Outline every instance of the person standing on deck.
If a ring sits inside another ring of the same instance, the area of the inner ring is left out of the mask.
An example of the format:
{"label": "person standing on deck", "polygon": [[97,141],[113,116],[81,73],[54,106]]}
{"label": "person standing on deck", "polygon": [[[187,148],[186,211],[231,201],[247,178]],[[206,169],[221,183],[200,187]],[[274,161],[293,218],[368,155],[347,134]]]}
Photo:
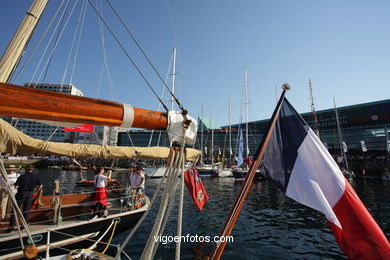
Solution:
{"label": "person standing on deck", "polygon": [[[41,190],[43,186],[40,181],[38,176],[33,173],[34,165],[31,164],[25,167],[25,174],[21,175],[17,180],[14,185],[18,190],[15,196],[19,209],[23,204],[23,216],[27,223],[28,221],[28,216],[32,205],[33,199],[33,193]],[[15,230],[16,222],[15,211],[12,215],[10,222],[9,231]]]}
{"label": "person standing on deck", "polygon": [[[7,188],[6,181],[2,178],[0,178],[1,184],[0,183],[1,193],[1,216],[0,214],[1,221],[5,221],[7,220],[7,216],[10,212],[11,204],[7,202],[9,202],[9,194]],[[17,190],[14,185],[20,175],[19,174],[15,172],[16,166],[14,165],[10,165],[7,170],[7,181],[9,184],[14,195],[15,193],[16,195]]]}
{"label": "person standing on deck", "polygon": [[106,180],[109,181],[111,177],[109,172],[108,176],[104,176],[104,167],[99,167],[96,171],[94,178],[95,193],[94,200],[95,204],[94,208],[94,212],[91,217],[91,220],[102,216],[102,212],[106,210],[107,206],[107,197]]}
{"label": "person standing on deck", "polygon": [[144,191],[145,177],[144,172],[138,163],[133,169],[133,170],[130,174],[130,183],[131,207],[134,208],[136,201],[136,195],[140,195],[144,193]]}

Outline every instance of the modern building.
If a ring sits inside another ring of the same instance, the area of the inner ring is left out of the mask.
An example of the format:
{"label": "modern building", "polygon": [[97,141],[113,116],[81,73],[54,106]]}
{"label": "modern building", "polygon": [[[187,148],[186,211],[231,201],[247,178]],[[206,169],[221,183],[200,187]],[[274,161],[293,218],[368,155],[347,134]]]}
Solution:
{"label": "modern building", "polygon": [[[350,167],[355,170],[359,170],[363,168],[376,168],[380,169],[389,168],[388,163],[388,159],[390,147],[386,133],[388,128],[390,132],[390,99],[348,106],[339,107],[338,112],[343,140],[347,147],[347,155]],[[340,143],[337,128],[335,112],[334,108],[318,111],[317,112],[318,123],[320,138],[327,147],[336,160],[341,161]],[[161,146],[169,146],[169,141],[165,133],[158,138],[159,134],[154,133],[151,139],[151,131],[133,131],[129,133],[120,133],[118,137],[118,145],[133,146],[141,146],[156,145],[159,138]],[[269,123],[269,119],[249,122],[248,126],[249,152],[250,156],[254,156],[256,152]],[[224,126],[213,131],[214,138],[214,158],[218,158],[225,150],[225,154],[229,154],[229,141],[228,126]],[[197,141],[195,148],[200,149],[201,145],[200,143],[203,139],[203,151],[206,156],[211,152],[211,135],[212,131],[208,126],[211,124],[205,119],[203,125],[201,119],[198,119],[204,128],[202,135],[199,127]],[[232,151],[237,155],[239,124],[232,125]],[[310,126],[312,124],[312,112],[300,114]],[[363,141],[368,151],[363,152],[361,142]],[[244,137],[246,135],[245,128],[245,124],[242,124]],[[133,142],[131,144],[129,136]]]}

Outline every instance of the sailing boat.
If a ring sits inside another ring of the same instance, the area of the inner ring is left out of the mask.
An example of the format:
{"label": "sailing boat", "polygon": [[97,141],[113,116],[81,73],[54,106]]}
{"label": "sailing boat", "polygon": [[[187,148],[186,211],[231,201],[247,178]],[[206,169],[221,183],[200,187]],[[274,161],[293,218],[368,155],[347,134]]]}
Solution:
{"label": "sailing boat", "polygon": [[218,174],[219,177],[230,177],[232,176],[231,161],[232,152],[231,139],[231,109],[230,98],[229,100],[229,112],[228,119],[229,117],[228,123],[229,145],[229,154],[228,167],[223,167]]}
{"label": "sailing boat", "polygon": [[[244,180],[249,168],[247,163],[244,163],[243,144],[242,127],[240,124],[239,142],[238,157],[237,165],[238,167],[233,170],[233,175],[235,178],[235,180]],[[249,162],[249,148],[248,127],[248,123],[249,119],[248,114],[248,104],[249,106],[248,97],[248,85],[247,68],[245,68],[244,71],[244,99],[245,109],[246,121],[245,125],[246,153],[246,158]]]}
{"label": "sailing boat", "polygon": [[215,126],[214,117],[214,111],[212,111],[211,131],[211,148],[210,146],[211,163],[209,164],[204,164],[204,163],[201,159],[201,166],[200,166],[196,168],[198,172],[199,176],[208,176],[217,177],[220,170],[220,167],[221,163],[214,163],[214,130]]}
{"label": "sailing boat", "polygon": [[335,98],[333,98],[335,113],[337,127],[340,150],[340,153],[343,159],[344,168],[340,167],[341,170],[344,176],[348,179],[355,177],[355,175],[353,171],[349,170],[348,160],[346,155],[347,149],[347,147],[343,139],[341,128],[336,105]]}
{"label": "sailing boat", "polygon": [[[171,111],[167,113],[133,107],[127,104],[29,88],[7,83],[12,72],[15,68],[38,19],[45,8],[48,0],[36,0],[28,12],[17,33],[0,61],[0,115],[4,116],[58,122],[63,125],[70,123],[79,125],[86,124],[140,128],[162,130],[166,130],[172,141],[191,144],[195,142],[196,130],[196,122],[186,113]],[[148,198],[142,194],[138,194],[133,204],[129,203],[129,194],[125,193],[118,197],[109,197],[108,217],[89,221],[89,206],[93,204],[93,193],[67,194],[60,194],[59,185],[55,190],[53,195],[47,196],[35,193],[29,219],[24,219],[9,186],[8,188],[13,206],[25,230],[18,229],[18,233],[0,233],[0,259],[12,259],[26,256],[33,258],[40,252],[46,251],[50,248],[57,248],[52,255],[64,253],[61,248],[71,249],[83,247],[94,242],[89,240],[101,235],[103,241],[134,226],[149,207],[150,203]],[[58,143],[34,139],[17,130],[4,121],[0,119],[0,152],[11,154],[34,154],[64,156],[81,158],[122,159],[130,158],[151,159],[166,159],[170,156],[172,149],[160,147],[145,148],[141,147],[119,147],[95,145]],[[192,149],[186,149],[186,160],[195,161],[199,158],[200,152]],[[0,169],[1,176],[5,179],[5,170],[3,165]],[[111,230],[111,226],[115,221],[115,228]]]}

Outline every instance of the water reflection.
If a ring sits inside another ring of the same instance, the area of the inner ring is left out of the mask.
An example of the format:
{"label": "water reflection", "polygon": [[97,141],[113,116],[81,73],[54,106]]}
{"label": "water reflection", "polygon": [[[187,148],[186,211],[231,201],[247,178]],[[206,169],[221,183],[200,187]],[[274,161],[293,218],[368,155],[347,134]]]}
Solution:
{"label": "water reflection", "polygon": [[[324,217],[321,213],[295,202],[287,197],[269,182],[265,181],[255,181],[252,185],[246,201],[232,233],[234,239],[234,243],[228,243],[222,258],[223,259],[345,259],[334,239]],[[187,191],[185,191],[183,225],[183,234],[201,235],[213,237],[219,234],[236,196],[240,189],[241,182],[235,182],[233,178],[202,178],[210,198],[201,212],[197,209]],[[371,180],[356,180],[351,182],[360,197],[385,233],[389,238],[390,230],[390,204],[388,200],[390,193],[390,182],[386,182]],[[86,188],[77,188],[74,184],[79,178],[79,172],[55,170],[40,170],[39,174],[45,185],[45,193],[50,194],[53,189],[52,183],[57,177],[61,180],[63,192],[80,191]],[[153,224],[153,218],[156,214],[158,208],[154,207],[150,214],[125,250],[134,259],[139,259]],[[173,259],[175,252],[175,242],[164,245],[160,245],[155,259]],[[175,206],[166,229],[166,235],[176,235],[177,205]],[[199,245],[195,243],[182,243],[182,259],[193,259],[193,254],[191,249]],[[146,179],[146,194],[151,197],[161,179]],[[113,176],[125,183],[128,178],[127,173],[121,173]],[[204,247],[205,252],[210,252],[214,246],[210,243]],[[119,243],[123,240],[126,234],[116,237],[114,242]],[[91,178],[94,173],[88,173]]]}

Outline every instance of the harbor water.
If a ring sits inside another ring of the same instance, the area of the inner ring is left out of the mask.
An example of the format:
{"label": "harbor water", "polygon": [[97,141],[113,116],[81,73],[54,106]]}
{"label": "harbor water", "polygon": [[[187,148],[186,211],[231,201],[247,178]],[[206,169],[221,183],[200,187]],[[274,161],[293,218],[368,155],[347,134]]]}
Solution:
{"label": "harbor water", "polygon": [[[323,214],[300,204],[287,197],[270,182],[262,180],[255,180],[232,233],[233,242],[228,243],[221,259],[345,259],[334,238]],[[221,178],[203,177],[203,181],[210,198],[201,212],[196,208],[186,189],[185,191],[182,235],[189,235],[193,237],[211,237],[218,236],[242,183],[233,180],[235,178]],[[390,237],[390,181],[358,179],[350,182],[359,196],[388,238]],[[85,191],[86,187],[76,187],[74,183],[80,179],[79,172],[48,169],[38,169],[37,171],[45,187],[45,195],[52,192],[53,182],[56,178],[61,179],[62,193]],[[157,210],[158,202],[125,249],[126,253],[133,259],[139,259],[150,232]],[[196,256],[211,252],[213,243],[182,242],[181,259],[192,259]],[[175,253],[175,242],[160,244],[155,259],[174,259]],[[173,208],[164,236],[175,236],[177,225],[177,203]],[[151,197],[161,179],[146,179],[146,194]],[[128,233],[124,233],[114,238],[114,243],[120,244]],[[117,173],[114,177],[121,181],[125,181],[128,177],[123,173]]]}

